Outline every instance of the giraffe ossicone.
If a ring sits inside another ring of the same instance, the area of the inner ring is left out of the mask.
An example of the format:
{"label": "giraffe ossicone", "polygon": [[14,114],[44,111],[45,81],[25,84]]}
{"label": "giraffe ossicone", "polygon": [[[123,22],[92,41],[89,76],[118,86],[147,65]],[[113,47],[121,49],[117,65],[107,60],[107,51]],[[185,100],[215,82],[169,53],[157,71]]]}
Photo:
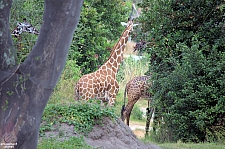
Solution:
{"label": "giraffe ossicone", "polygon": [[116,79],[116,76],[121,63],[123,60],[123,53],[127,43],[129,35],[133,28],[133,20],[129,19],[127,23],[126,29],[123,32],[119,40],[116,44],[111,52],[109,57],[107,61],[101,66],[100,66],[98,70],[92,73],[88,74],[85,75],[80,78],[76,84],[75,89],[75,100],[81,100],[98,99],[102,100],[104,103],[108,103],[109,107],[114,105],[116,100],[116,96],[119,90],[119,85]]}
{"label": "giraffe ossicone", "polygon": [[[122,121],[125,121],[125,119],[128,126],[129,126],[129,122],[130,116],[131,113],[135,103],[141,98],[144,98],[149,100],[149,101],[153,100],[151,99],[152,97],[150,93],[149,94],[149,89],[152,85],[152,82],[150,81],[151,77],[151,75],[149,76],[139,76],[135,77],[129,81],[126,85],[124,93],[124,105],[122,106],[121,113],[121,117]],[[126,94],[128,97],[128,101],[125,107]]]}

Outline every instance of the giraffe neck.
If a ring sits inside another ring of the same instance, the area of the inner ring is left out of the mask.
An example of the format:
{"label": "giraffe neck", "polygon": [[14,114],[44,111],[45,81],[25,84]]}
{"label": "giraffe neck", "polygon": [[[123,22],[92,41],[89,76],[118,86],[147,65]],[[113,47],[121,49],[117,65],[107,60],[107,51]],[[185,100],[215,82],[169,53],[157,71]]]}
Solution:
{"label": "giraffe neck", "polygon": [[114,47],[110,54],[109,58],[108,59],[99,69],[104,70],[111,69],[111,72],[115,74],[114,76],[116,76],[118,70],[123,59],[123,53],[126,46],[126,44],[128,40],[128,38],[132,28],[131,24],[130,26],[127,27],[122,34],[122,35],[117,43]]}

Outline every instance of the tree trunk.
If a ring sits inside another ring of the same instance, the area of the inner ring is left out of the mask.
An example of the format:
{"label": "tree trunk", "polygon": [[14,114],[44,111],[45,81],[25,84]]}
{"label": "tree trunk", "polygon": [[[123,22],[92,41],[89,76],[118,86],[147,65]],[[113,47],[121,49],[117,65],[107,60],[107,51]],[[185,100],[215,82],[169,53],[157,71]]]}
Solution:
{"label": "tree trunk", "polygon": [[43,22],[38,39],[35,45],[25,61],[20,65],[15,65],[15,56],[12,51],[14,50],[9,29],[9,11],[11,7],[12,0],[4,0],[3,5],[8,3],[4,9],[0,9],[0,14],[2,14],[4,21],[0,22],[1,27],[5,30],[0,38],[1,43],[0,44],[1,49],[0,56],[0,60],[1,64],[0,69],[0,141],[0,149],[4,148],[8,145],[23,149],[32,149],[37,148],[37,143],[40,124],[43,111],[52,92],[56,84],[65,64],[68,51],[74,32],[79,20],[81,8],[83,0],[45,0],[45,9],[43,18]]}

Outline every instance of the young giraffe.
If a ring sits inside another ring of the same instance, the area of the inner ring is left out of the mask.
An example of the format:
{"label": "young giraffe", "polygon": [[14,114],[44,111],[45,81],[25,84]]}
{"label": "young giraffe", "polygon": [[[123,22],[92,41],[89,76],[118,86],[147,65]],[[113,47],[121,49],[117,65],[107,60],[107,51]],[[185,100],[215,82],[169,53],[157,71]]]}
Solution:
{"label": "young giraffe", "polygon": [[94,99],[99,99],[103,101],[103,104],[107,102],[109,106],[113,106],[115,104],[116,96],[119,90],[119,86],[117,81],[116,78],[117,73],[121,63],[123,60],[123,53],[130,34],[133,28],[133,20],[129,19],[128,18],[127,26],[119,40],[112,50],[108,59],[98,70],[92,73],[82,76],[77,83],[75,89],[75,95],[76,100],[80,100],[81,99],[85,100]]}
{"label": "young giraffe", "polygon": [[[151,87],[152,83],[147,80],[150,80],[151,76],[137,76],[139,77],[135,77],[129,81],[126,85],[124,95],[124,105],[122,107],[121,114],[121,118],[123,122],[126,118],[126,122],[129,127],[129,121],[131,112],[135,103],[141,98],[145,98],[149,100],[151,100],[151,95],[148,90]],[[125,108],[125,105],[126,93],[128,97],[128,102]]]}

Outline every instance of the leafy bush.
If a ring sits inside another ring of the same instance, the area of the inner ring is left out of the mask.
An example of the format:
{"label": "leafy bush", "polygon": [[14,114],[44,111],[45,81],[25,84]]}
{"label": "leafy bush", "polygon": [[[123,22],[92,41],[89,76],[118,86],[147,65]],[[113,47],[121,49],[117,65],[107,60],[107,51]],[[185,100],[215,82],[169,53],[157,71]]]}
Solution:
{"label": "leafy bush", "polygon": [[[154,47],[149,47],[148,52],[151,56],[151,66],[149,70],[153,75],[154,84],[152,89],[158,110],[159,118],[164,117],[165,124],[161,123],[162,131],[167,131],[168,137],[170,141],[176,141],[180,139],[186,142],[190,141],[192,142],[213,141],[224,140],[225,136],[223,132],[225,127],[225,98],[224,94],[225,86],[225,58],[225,38],[224,34],[225,30],[224,26],[225,22],[224,15],[224,11],[225,5],[223,0],[217,1],[204,0],[196,1],[192,1],[188,0],[180,1],[171,0],[167,1],[144,0],[141,6],[143,9],[143,17],[140,18],[140,22],[143,22],[143,32],[147,33],[148,42],[154,42]],[[220,127],[220,129],[215,128]]]}

